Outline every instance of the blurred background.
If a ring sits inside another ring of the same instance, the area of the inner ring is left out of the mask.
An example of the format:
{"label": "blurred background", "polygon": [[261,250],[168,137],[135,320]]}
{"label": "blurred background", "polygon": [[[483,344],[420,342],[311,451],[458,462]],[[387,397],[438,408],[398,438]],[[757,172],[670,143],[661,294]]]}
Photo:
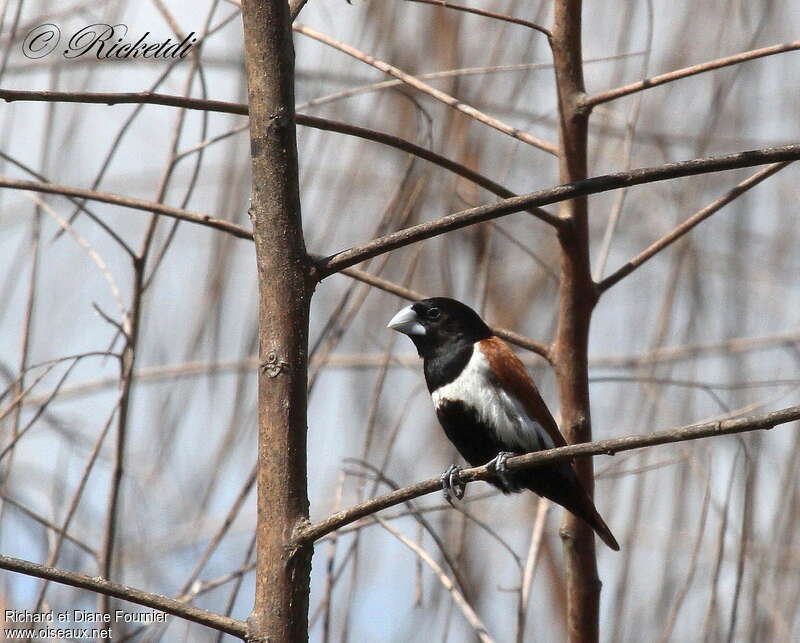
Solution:
{"label": "blurred background", "polygon": [[[152,228],[150,214],[91,201],[82,210],[65,197],[2,189],[0,217],[0,552],[93,575],[99,574],[115,469],[121,472],[112,579],[245,619],[252,607],[255,497],[257,290],[253,244],[212,230],[163,218]],[[800,386],[799,169],[790,165],[731,204],[604,294],[593,320],[590,354],[594,436],[600,440],[797,404]],[[619,554],[598,545],[603,641],[797,641],[800,637],[800,494],[796,424],[770,431],[666,446],[596,459],[596,503],[623,547]],[[411,342],[384,327],[403,300],[337,274],[318,286],[312,307],[309,430],[309,490],[312,520],[366,497],[437,475],[459,458],[437,424]],[[14,102],[0,107],[0,160],[3,176],[95,189],[165,203],[248,226],[249,151],[246,117],[157,106]],[[0,88],[80,92],[155,92],[245,103],[240,10],[235,2],[11,1],[0,9]],[[547,39],[530,27],[416,2],[311,0],[297,20],[382,60],[523,131],[557,145],[554,81]],[[505,497],[478,482],[455,511],[437,494],[382,513],[392,527],[422,547],[456,581],[496,641],[565,641],[564,571],[558,529],[562,509],[543,510],[534,494]],[[791,51],[688,78],[597,106],[590,121],[590,175],[800,141],[800,65]],[[559,183],[556,157],[468,118],[341,52],[296,33],[297,111],[388,132],[445,155],[522,194]],[[391,231],[498,198],[463,178],[396,149],[342,134],[298,127],[304,226],[308,251],[326,255]],[[476,636],[436,575],[386,529],[369,519],[316,544],[310,618],[313,641],[466,641]],[[552,228],[524,212],[407,247],[358,267],[425,294],[458,297],[495,323],[544,342],[553,338],[558,286],[558,246]],[[582,33],[586,83],[589,94],[730,54],[794,40],[800,32],[800,8],[794,1],[654,1],[635,3],[585,3]],[[758,170],[752,168],[647,185],[590,197],[594,274],[605,277],[672,228]],[[126,24],[131,41],[150,31],[149,43],[196,33],[199,41],[185,60],[25,57],[22,45],[31,28],[56,23],[64,38],[91,23]],[[95,609],[95,595],[6,572],[0,574],[1,608]],[[176,619],[155,627],[118,624],[114,640],[214,641],[217,633]],[[462,4],[551,25],[551,2],[463,0]],[[141,311],[128,404],[120,404],[120,354],[134,307]],[[554,414],[559,407],[552,372],[541,358],[520,350]],[[150,237],[147,262],[137,273],[132,257]],[[546,520],[538,539],[536,517]]]}

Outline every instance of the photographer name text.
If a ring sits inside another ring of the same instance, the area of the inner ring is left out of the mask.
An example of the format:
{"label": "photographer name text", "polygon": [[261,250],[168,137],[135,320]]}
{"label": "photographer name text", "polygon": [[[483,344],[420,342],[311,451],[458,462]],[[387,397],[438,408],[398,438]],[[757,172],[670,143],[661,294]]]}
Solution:
{"label": "photographer name text", "polygon": [[[191,32],[180,41],[174,41],[169,37],[160,41],[152,41],[151,32],[147,31],[137,38],[128,36],[129,28],[124,24],[113,25],[101,23],[97,23],[77,29],[66,41],[62,56],[68,59],[75,59],[85,56],[93,56],[99,59],[183,59],[189,54],[197,39],[195,32]],[[58,48],[62,38],[61,30],[56,24],[46,23],[37,26],[30,31],[23,42],[22,47],[23,54],[30,59],[39,59],[54,53]]]}

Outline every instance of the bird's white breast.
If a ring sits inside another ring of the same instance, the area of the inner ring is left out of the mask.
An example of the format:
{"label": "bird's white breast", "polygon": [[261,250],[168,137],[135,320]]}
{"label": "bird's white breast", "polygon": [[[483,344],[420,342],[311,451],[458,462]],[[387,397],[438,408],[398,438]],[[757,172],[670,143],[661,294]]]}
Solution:
{"label": "bird's white breast", "polygon": [[471,358],[457,378],[432,392],[431,397],[437,410],[444,401],[460,402],[476,412],[481,422],[494,429],[507,450],[525,452],[551,448],[555,446],[550,436],[537,421],[529,416],[524,407],[516,398],[503,390],[494,379],[487,359],[476,345]]}

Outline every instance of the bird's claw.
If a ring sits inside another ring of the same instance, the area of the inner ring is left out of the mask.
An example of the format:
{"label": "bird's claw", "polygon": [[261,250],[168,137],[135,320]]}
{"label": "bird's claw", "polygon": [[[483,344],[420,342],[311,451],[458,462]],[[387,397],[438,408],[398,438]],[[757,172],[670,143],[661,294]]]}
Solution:
{"label": "bird's claw", "polygon": [[508,470],[507,467],[506,462],[508,458],[517,455],[516,453],[508,451],[501,451],[494,459],[488,463],[488,466],[494,470],[498,475],[502,475],[506,474]]}
{"label": "bird's claw", "polygon": [[488,468],[493,471],[502,484],[504,489],[513,490],[515,487],[512,480],[506,464],[507,459],[520,454],[514,452],[504,451],[499,453],[496,457],[487,464]]}
{"label": "bird's claw", "polygon": [[449,504],[453,505],[453,496],[459,500],[464,497],[465,489],[465,485],[460,479],[459,475],[463,468],[453,464],[441,475],[440,479],[444,495],[446,500]]}

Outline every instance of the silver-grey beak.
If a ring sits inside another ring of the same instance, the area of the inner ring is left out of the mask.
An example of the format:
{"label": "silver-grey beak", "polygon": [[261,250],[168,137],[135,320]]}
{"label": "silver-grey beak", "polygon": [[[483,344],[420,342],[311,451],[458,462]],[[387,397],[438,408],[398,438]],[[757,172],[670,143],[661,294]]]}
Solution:
{"label": "silver-grey beak", "polygon": [[408,335],[426,335],[425,327],[420,323],[416,313],[411,306],[407,306],[399,311],[389,322],[386,327]]}

